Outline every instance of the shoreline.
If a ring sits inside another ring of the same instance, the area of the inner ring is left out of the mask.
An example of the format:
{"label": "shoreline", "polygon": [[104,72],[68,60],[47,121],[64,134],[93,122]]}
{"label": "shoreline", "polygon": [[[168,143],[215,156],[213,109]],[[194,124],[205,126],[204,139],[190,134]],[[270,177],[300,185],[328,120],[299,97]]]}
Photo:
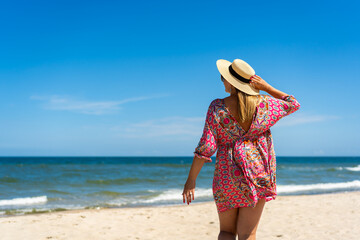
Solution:
{"label": "shoreline", "polygon": [[[161,208],[182,207],[188,204],[184,203],[181,203],[179,204],[173,204],[145,205],[136,206],[116,207],[109,207],[111,208],[103,207],[99,207],[101,208],[95,207],[91,208],[73,209],[57,210],[41,212],[42,211],[31,213],[33,212],[30,212],[25,214],[15,215],[17,214],[11,215],[0,215],[0,219],[12,217],[19,217],[24,216],[39,215],[55,213],[79,212],[85,211],[89,211],[93,210],[97,211],[108,210],[131,209],[144,208],[144,209],[153,208]],[[287,197],[313,196],[323,195],[327,195],[346,194],[355,192],[360,193],[360,191],[342,191],[344,192],[322,193],[307,194],[291,195],[277,195],[275,200],[280,197],[280,198]],[[196,202],[196,198],[193,203],[191,201],[190,205],[204,204],[208,204],[214,202],[214,200],[210,200],[206,201]]]}
{"label": "shoreline", "polygon": [[[90,209],[80,209],[14,216],[8,216],[0,218],[0,229],[3,240],[29,239],[84,239],[88,240],[97,239],[198,239],[216,239],[219,231],[218,216],[214,200],[204,202],[193,202],[189,204],[165,206],[149,206],[118,208]],[[310,195],[300,195],[280,196],[266,203],[259,225],[257,233],[257,239],[313,239],[315,235],[317,239],[360,239],[360,229],[357,225],[360,221],[360,191],[355,191],[346,192]]]}

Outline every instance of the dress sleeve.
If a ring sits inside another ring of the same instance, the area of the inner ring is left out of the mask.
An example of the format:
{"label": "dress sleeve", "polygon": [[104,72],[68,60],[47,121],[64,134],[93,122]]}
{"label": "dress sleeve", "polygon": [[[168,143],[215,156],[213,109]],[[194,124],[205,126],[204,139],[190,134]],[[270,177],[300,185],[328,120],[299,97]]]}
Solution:
{"label": "dress sleeve", "polygon": [[272,126],[282,118],[300,109],[300,104],[293,95],[285,95],[280,99],[278,99],[271,96],[267,96],[268,113],[267,126],[269,128]]}
{"label": "dress sleeve", "polygon": [[204,159],[207,162],[212,162],[211,156],[216,152],[217,148],[217,141],[216,122],[214,114],[214,109],[213,102],[209,105],[208,111],[206,117],[205,124],[203,129],[203,133],[197,146],[195,149],[194,154],[196,157]]}

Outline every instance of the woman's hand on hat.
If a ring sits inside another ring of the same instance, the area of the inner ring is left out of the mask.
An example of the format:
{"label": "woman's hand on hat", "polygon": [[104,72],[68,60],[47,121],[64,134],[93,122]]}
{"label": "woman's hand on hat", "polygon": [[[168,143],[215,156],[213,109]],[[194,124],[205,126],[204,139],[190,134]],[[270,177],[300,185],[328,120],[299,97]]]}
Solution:
{"label": "woman's hand on hat", "polygon": [[259,90],[267,91],[271,86],[263,79],[259,76],[258,75],[254,75],[249,79],[251,80],[250,83],[251,86],[256,89]]}

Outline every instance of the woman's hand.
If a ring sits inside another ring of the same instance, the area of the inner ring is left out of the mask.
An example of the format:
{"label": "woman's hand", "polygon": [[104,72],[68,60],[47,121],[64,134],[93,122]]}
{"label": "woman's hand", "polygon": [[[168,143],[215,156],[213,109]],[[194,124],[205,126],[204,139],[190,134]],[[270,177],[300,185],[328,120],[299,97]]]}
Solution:
{"label": "woman's hand", "polygon": [[256,89],[258,90],[262,90],[267,92],[271,87],[271,85],[269,84],[263,79],[259,76],[258,75],[254,75],[249,79],[251,80],[250,85]]}
{"label": "woman's hand", "polygon": [[183,203],[185,203],[185,199],[186,197],[188,206],[191,201],[191,197],[193,201],[194,200],[194,196],[196,181],[191,179],[187,179],[186,184],[185,182],[183,193],[182,192],[183,198]]}

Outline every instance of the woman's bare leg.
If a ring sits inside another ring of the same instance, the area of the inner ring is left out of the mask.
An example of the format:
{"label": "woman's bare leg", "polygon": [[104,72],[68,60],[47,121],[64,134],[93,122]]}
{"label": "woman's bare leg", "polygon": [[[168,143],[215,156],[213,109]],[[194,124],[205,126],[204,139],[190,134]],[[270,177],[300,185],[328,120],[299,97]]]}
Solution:
{"label": "woman's bare leg", "polygon": [[236,230],[237,222],[238,208],[235,208],[219,213],[220,231],[220,232],[218,236],[218,240],[234,240],[236,239],[237,229]]}
{"label": "woman's bare leg", "polygon": [[256,208],[247,207],[239,208],[237,223],[237,228],[238,240],[256,240],[256,232],[265,203],[265,198],[261,198],[263,199],[259,199],[255,207]]}

